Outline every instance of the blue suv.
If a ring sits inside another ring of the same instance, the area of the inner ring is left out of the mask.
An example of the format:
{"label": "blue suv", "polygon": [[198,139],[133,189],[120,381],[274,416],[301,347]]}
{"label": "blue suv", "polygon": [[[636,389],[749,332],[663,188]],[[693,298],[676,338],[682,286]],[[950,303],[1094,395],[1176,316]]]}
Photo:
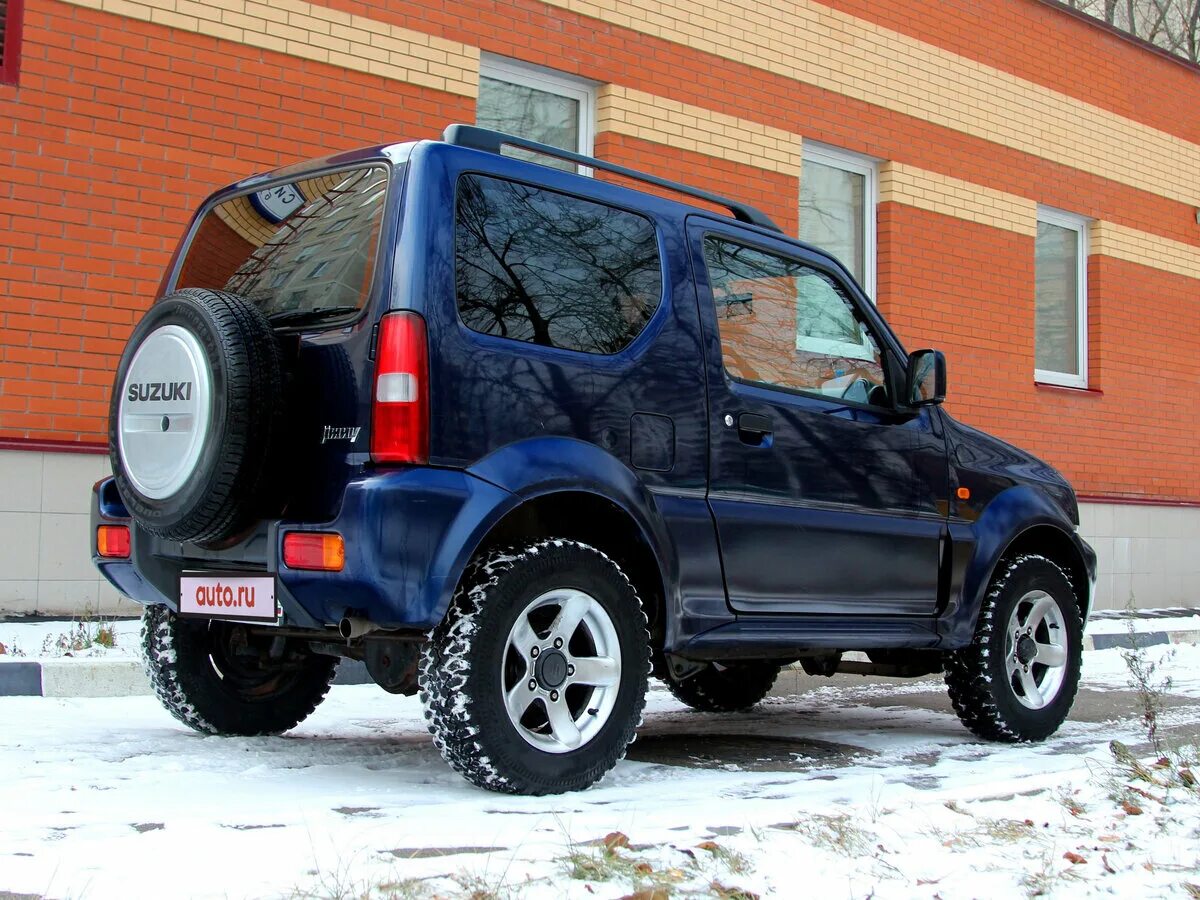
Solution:
{"label": "blue suv", "polygon": [[297,725],[324,698],[340,657],[360,660],[385,691],[419,695],[437,748],[456,771],[485,788],[532,795],[585,788],[611,769],[635,736],[651,674],[696,710],[743,710],[765,697],[782,666],[798,662],[812,676],[846,671],[906,676],[943,672],[958,716],[980,737],[1008,741],[1042,740],[1062,723],[1074,699],[1097,560],[1079,534],[1076,495],[1057,471],[1030,455],[954,420],[944,410],[946,361],[933,349],[908,353],[843,266],[826,253],[786,236],[762,212],[728,199],[583,156],[473,127],[452,125],[441,140],[380,146],[258,175],[217,192],[200,207],[118,366],[109,421],[113,477],[95,485],[92,550],[97,567],[121,591],[144,605],[144,656],[157,695],[176,717],[201,733],[274,734]]}

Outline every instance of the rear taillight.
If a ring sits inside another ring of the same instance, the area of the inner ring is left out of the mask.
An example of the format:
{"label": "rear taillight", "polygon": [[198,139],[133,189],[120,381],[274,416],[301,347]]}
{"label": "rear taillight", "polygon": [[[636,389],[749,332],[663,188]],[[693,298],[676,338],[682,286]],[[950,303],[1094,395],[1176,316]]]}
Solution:
{"label": "rear taillight", "polygon": [[99,556],[107,558],[129,558],[131,554],[131,540],[128,526],[119,525],[115,526],[107,525],[102,525],[97,528],[97,550]]}
{"label": "rear taillight", "polygon": [[341,571],[345,564],[345,546],[343,537],[336,533],[314,532],[289,532],[284,535],[282,550],[283,561],[289,568],[326,571]]}
{"label": "rear taillight", "polygon": [[417,313],[403,311],[385,314],[380,322],[373,404],[371,455],[376,463],[425,463],[428,459],[428,434],[429,412],[428,389],[428,353],[425,323]]}

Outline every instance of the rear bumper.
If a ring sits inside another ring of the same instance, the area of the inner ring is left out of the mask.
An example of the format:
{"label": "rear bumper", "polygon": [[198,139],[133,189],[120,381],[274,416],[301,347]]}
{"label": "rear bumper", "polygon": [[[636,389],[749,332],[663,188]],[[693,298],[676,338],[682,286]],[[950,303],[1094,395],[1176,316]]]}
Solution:
{"label": "rear bumper", "polygon": [[[96,484],[92,504],[91,552],[98,570],[120,591],[138,602],[178,608],[178,579],[184,571],[210,570],[214,572],[275,575],[284,624],[304,628],[324,628],[349,615],[363,616],[381,627],[425,631],[441,620],[454,586],[453,580],[480,537],[513,501],[511,493],[461,471],[414,467],[361,477],[348,482],[338,516],[329,522],[266,521],[236,545],[216,550],[161,540],[131,523],[110,478]],[[342,572],[321,572],[290,569],[281,562],[282,535],[291,531],[330,531],[344,536],[347,558]],[[95,527],[104,524],[130,524],[132,552],[129,560],[115,560],[98,556]]]}

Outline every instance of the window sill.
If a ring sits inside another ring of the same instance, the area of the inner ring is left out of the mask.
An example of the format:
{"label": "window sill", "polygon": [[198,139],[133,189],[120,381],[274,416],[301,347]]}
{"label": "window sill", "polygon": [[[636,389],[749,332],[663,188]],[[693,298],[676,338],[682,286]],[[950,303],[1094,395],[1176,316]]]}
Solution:
{"label": "window sill", "polygon": [[1096,388],[1066,385],[1050,382],[1040,381],[1035,379],[1034,384],[1037,389],[1041,390],[1056,391],[1095,396],[1103,396],[1103,390]]}

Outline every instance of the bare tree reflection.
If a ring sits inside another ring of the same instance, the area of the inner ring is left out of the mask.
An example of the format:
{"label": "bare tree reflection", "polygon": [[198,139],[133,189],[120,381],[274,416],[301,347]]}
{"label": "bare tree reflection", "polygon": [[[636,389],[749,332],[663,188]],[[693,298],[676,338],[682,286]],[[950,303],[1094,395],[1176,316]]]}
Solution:
{"label": "bare tree reflection", "polygon": [[646,325],[661,300],[662,282],[657,242],[653,225],[640,216],[611,207],[504,180],[467,175],[460,183],[457,203],[456,272],[459,310],[465,324],[474,330],[538,344],[599,353],[614,353],[627,346]]}

